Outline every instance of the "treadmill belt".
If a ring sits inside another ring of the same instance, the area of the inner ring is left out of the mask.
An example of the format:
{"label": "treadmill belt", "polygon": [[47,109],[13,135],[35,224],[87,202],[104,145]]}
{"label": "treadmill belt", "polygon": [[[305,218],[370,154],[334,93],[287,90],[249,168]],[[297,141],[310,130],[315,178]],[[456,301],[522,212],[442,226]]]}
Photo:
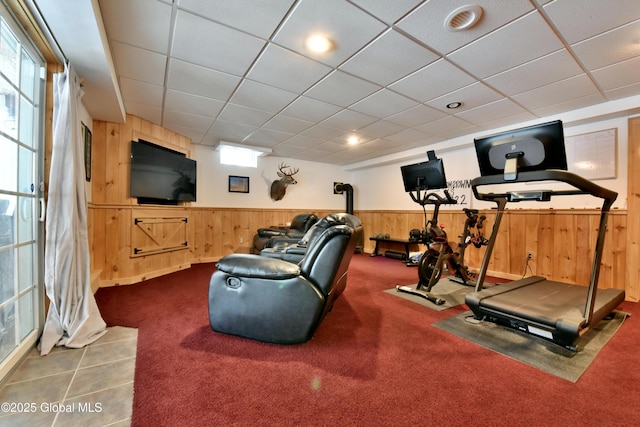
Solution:
{"label": "treadmill belt", "polygon": [[480,303],[482,307],[522,318],[549,325],[554,326],[558,319],[573,320],[580,323],[584,320],[583,315],[588,289],[582,286],[544,280],[528,286],[518,287],[506,292],[500,293],[489,298],[483,298]]}

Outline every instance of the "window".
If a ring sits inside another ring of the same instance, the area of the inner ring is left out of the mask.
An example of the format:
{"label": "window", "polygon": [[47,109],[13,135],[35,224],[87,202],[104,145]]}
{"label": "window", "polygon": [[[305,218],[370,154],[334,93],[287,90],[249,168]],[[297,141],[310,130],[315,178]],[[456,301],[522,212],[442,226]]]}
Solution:
{"label": "window", "polygon": [[216,150],[220,152],[220,163],[222,164],[257,168],[257,161],[258,157],[271,153],[271,149],[246,145],[242,145],[225,142],[221,142],[217,147]]}

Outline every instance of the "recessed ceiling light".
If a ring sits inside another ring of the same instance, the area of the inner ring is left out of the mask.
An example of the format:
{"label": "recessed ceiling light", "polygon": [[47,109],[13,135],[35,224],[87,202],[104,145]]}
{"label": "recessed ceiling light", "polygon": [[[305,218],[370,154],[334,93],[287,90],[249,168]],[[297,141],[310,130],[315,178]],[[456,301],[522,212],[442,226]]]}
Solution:
{"label": "recessed ceiling light", "polygon": [[358,136],[350,136],[347,140],[347,141],[349,145],[354,145],[358,144],[359,140]]}
{"label": "recessed ceiling light", "polygon": [[444,25],[447,30],[454,31],[460,31],[469,29],[478,23],[482,16],[483,10],[479,5],[466,5],[456,9],[449,14],[445,20]]}
{"label": "recessed ceiling light", "polygon": [[452,102],[448,104],[447,103],[446,108],[451,109],[456,109],[462,106],[464,104],[461,102]]}
{"label": "recessed ceiling light", "polygon": [[306,39],[306,47],[313,52],[318,53],[324,53],[332,50],[333,46],[333,42],[328,38],[324,36],[320,35],[314,35]]}

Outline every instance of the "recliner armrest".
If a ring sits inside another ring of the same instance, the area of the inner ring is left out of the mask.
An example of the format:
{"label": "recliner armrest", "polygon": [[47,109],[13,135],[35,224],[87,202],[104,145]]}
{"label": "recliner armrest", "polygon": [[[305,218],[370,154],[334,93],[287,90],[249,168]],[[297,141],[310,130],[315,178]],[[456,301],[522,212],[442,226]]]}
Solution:
{"label": "recliner armrest", "polygon": [[261,228],[257,230],[257,234],[262,237],[270,237],[283,236],[287,236],[287,233],[288,229],[286,228]]}
{"label": "recliner armrest", "polygon": [[261,278],[274,280],[278,280],[294,278],[300,276],[301,270],[298,265],[275,258],[262,257],[258,255],[250,254],[230,254],[219,260],[217,264],[217,269],[231,275],[252,278]]}

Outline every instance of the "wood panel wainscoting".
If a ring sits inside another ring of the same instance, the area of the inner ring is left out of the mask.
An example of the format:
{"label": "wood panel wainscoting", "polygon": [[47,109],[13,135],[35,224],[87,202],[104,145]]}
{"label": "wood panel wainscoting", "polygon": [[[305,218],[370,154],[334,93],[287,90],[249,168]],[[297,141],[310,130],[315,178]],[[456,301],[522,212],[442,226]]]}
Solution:
{"label": "wood panel wainscoting", "polygon": [[[250,251],[253,238],[258,228],[286,224],[297,214],[309,211],[188,207],[157,207],[91,205],[90,209],[92,262],[93,269],[100,271],[100,286],[128,284],[187,268],[194,263],[213,262],[230,253]],[[588,284],[599,221],[599,209],[506,210],[490,265],[490,275],[514,279],[533,274],[568,283]],[[610,215],[599,283],[600,288],[625,288],[626,256],[625,242],[627,217],[626,211],[613,210]],[[365,253],[373,253],[376,244],[368,238],[382,232],[405,239],[413,228],[421,229],[425,221],[421,211],[356,211],[355,215],[362,220],[365,232],[364,249]],[[141,232],[135,218],[152,218],[155,225],[158,218],[168,218],[170,233],[185,233],[188,244],[183,247],[172,247],[171,251],[153,250],[146,253],[135,253],[137,234]],[[440,223],[444,225],[451,244],[454,248],[463,229],[465,214],[461,211],[440,211]],[[485,249],[468,246],[464,261],[473,271],[479,268]],[[487,216],[485,232],[488,238],[496,212],[488,210],[480,213]],[[331,211],[314,211],[320,218]],[[527,253],[533,253],[533,259],[527,263]]]}
{"label": "wood panel wainscoting", "polygon": [[[493,276],[514,279],[520,278],[524,275],[540,275],[552,280],[585,285],[589,283],[594,249],[599,225],[600,211],[596,209],[566,209],[514,210],[506,209],[489,266],[489,274]],[[625,264],[626,254],[625,246],[627,211],[613,210],[609,216],[606,239],[600,274],[599,287],[624,289],[626,270]],[[386,233],[393,237],[408,238],[411,228],[423,229],[424,217],[422,212],[394,211],[357,211],[365,227],[365,252],[373,252],[375,243],[367,239],[373,234]],[[446,210],[439,213],[440,224],[444,225],[450,245],[455,248],[463,229],[465,218],[463,211]],[[470,246],[465,251],[465,263],[473,271],[479,269],[486,248]],[[487,217],[485,224],[485,237],[490,236],[496,211],[486,210],[479,213]],[[527,253],[533,253],[533,259],[527,263]]]}

